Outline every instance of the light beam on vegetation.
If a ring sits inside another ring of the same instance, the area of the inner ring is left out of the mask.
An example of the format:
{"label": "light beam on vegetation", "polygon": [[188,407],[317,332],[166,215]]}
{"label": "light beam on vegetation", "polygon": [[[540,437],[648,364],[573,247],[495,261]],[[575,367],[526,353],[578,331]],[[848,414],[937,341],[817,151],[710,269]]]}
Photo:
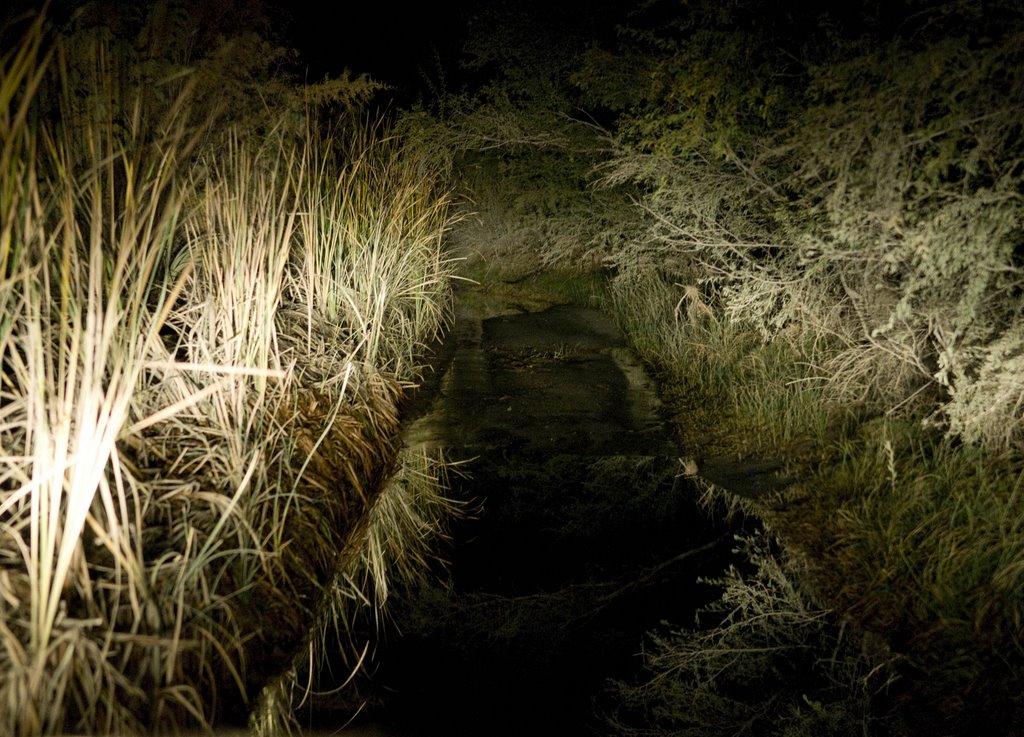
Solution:
{"label": "light beam on vegetation", "polygon": [[251,700],[273,670],[290,670],[292,663],[253,662],[273,643],[300,654],[318,620],[352,621],[361,603],[383,606],[389,576],[417,576],[447,512],[436,462],[420,470],[436,482],[414,487],[400,480],[415,472],[397,465],[397,402],[417,372],[416,355],[443,326],[449,311],[448,272],[440,241],[450,221],[447,196],[437,188],[437,172],[412,144],[354,119],[322,138],[268,110],[269,132],[258,139],[209,115],[198,124],[189,74],[175,76],[156,89],[127,86],[104,41],[52,42],[41,18],[0,58],[0,499],[0,733],[31,736],[68,730],[99,733],[200,725]]}

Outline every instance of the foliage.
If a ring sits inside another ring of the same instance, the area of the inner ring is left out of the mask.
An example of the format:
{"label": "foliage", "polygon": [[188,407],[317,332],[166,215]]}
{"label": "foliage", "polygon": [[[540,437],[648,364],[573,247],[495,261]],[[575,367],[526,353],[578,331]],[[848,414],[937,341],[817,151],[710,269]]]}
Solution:
{"label": "foliage", "polygon": [[[995,367],[990,359],[1019,327],[1021,270],[1018,253],[1024,184],[1018,164],[1021,142],[1016,110],[1024,93],[1019,26],[1009,26],[1004,36],[979,49],[967,36],[947,39],[921,50],[891,49],[831,70],[819,78],[815,91],[826,103],[811,109],[796,135],[806,135],[806,159],[800,175],[813,183],[808,200],[815,203],[815,224],[802,235],[802,243],[833,272],[831,288],[845,299],[848,323],[858,327],[847,336],[848,346],[829,365],[838,385],[847,390],[872,387],[893,406],[929,383],[948,392],[938,410],[951,432],[971,440],[1018,442],[1004,427],[1020,418],[1010,374],[1001,374],[1011,393],[979,394],[978,368],[988,360],[987,382],[991,390]],[[891,376],[916,375],[915,381],[877,385],[878,361],[891,365]],[[863,69],[894,70],[872,80]],[[809,136],[810,131],[828,131],[827,135]]]}
{"label": "foliage", "polygon": [[[732,126],[705,128],[675,116],[675,99],[646,95],[625,108],[614,156],[600,172],[606,183],[639,185],[647,232],[611,254],[623,295],[612,304],[688,410],[699,395],[715,410],[714,424],[732,447],[784,452],[790,459],[839,463],[794,490],[786,511],[761,502],[787,540],[811,550],[828,599],[905,654],[903,695],[918,720],[935,726],[1004,725],[1019,719],[1020,652],[1013,632],[1018,620],[1014,578],[1020,560],[1017,500],[1019,458],[1002,450],[1020,448],[1021,181],[1021,17],[1018,9],[997,2],[992,9],[1000,21],[975,15],[965,5],[927,6],[910,16],[897,38],[840,44],[836,57],[809,64],[794,92],[801,103],[776,122],[731,116]],[[870,436],[877,423],[864,426],[865,437],[848,440],[859,420],[882,413],[906,415],[919,426],[905,441]],[[770,361],[747,373],[743,366],[785,343],[798,363],[780,383]],[[792,427],[803,428],[824,456],[801,456]],[[944,430],[945,441],[923,434],[921,420]],[[764,347],[737,342],[752,329],[761,335]],[[633,123],[660,115],[666,126],[641,128]],[[725,84],[712,74],[689,83]],[[672,124],[697,134],[687,139]]]}
{"label": "foliage", "polygon": [[632,210],[618,192],[588,189],[588,171],[604,145],[601,132],[588,124],[544,109],[516,109],[507,101],[481,102],[477,108],[452,113],[452,117],[434,125],[430,133],[435,146],[444,148],[451,157],[453,172],[463,184],[461,208],[469,220],[456,234],[462,255],[492,260],[496,255],[509,259],[524,258],[536,266],[563,268],[599,266],[611,240],[620,237],[619,222],[632,216]]}
{"label": "foliage", "polygon": [[[621,116],[614,154],[601,169],[601,184],[640,185],[647,226],[645,237],[628,239],[609,256],[618,269],[657,269],[701,287],[703,298],[735,322],[754,324],[768,339],[812,336],[833,342],[834,352],[819,368],[838,401],[869,401],[888,411],[913,409],[944,423],[950,433],[972,440],[1015,444],[1020,438],[1005,428],[1019,425],[1019,389],[1008,368],[1020,305],[1021,138],[1016,113],[1021,98],[1019,14],[998,33],[979,41],[964,29],[948,37],[899,39],[884,45],[848,42],[840,47],[841,59],[815,55],[813,36],[798,75],[780,74],[792,99],[784,114],[752,113],[761,89],[758,74],[787,69],[778,59],[754,60],[748,88],[691,66],[704,59],[706,26],[654,46],[662,63],[683,65],[671,94],[650,94]],[[719,48],[764,46],[771,35],[749,38],[743,24]]]}
{"label": "foliage", "polygon": [[[502,67],[481,97],[449,98],[438,128],[486,226],[460,229],[459,240],[493,262],[520,256],[530,265],[561,262],[606,267],[613,277],[609,303],[644,357],[658,371],[689,449],[783,455],[805,474],[824,461],[817,484],[797,487],[788,515],[762,500],[786,537],[809,549],[836,573],[825,593],[908,656],[900,671],[922,696],[916,714],[968,720],[1019,715],[1016,579],[1020,559],[1016,480],[1022,436],[1021,217],[1022,17],[1019,4],[1003,0],[982,4],[925,0],[825,8],[740,0],[732,2],[637,2],[615,42],[608,38],[551,65]],[[763,637],[758,622],[777,622],[769,557],[752,577],[727,584],[752,603],[720,612],[726,628],[663,636],[650,660],[659,668],[681,667],[690,676],[681,687],[668,676],[626,693],[633,707],[654,709],[672,728],[700,730],[683,721],[676,698],[694,696],[738,729],[751,714],[739,669],[715,679],[713,658],[730,652],[727,637]],[[791,702],[769,690],[763,705],[792,730],[850,729],[849,712],[811,694]],[[916,427],[907,443],[855,437],[857,425],[877,416],[904,417]],[[537,70],[573,68],[569,90]],[[483,40],[478,60],[498,64],[509,60]],[[752,661],[759,674],[781,666],[758,653]],[[608,129],[577,125],[583,108]],[[755,610],[748,630],[728,628]],[[923,425],[940,428],[944,441],[923,434]],[[784,645],[805,653],[796,635]]]}
{"label": "foliage", "polygon": [[619,10],[616,4],[607,0],[585,3],[552,3],[541,0],[519,0],[515,2],[496,3],[475,8],[470,25],[471,32],[463,48],[463,67],[476,74],[480,80],[478,86],[485,98],[507,100],[516,107],[534,107],[566,113],[572,110],[575,96],[569,79],[592,36],[598,29],[587,26],[589,17],[604,17]]}
{"label": "foliage", "polygon": [[621,11],[616,3],[554,4],[524,0],[475,9],[470,19],[470,36],[464,48],[464,67],[475,77],[472,89],[446,94],[433,102],[434,115],[406,115],[403,120],[427,130],[434,147],[450,157],[454,176],[463,184],[463,209],[471,218],[456,234],[461,255],[494,263],[496,255],[504,261],[519,259],[537,266],[589,270],[599,268],[613,241],[622,239],[621,222],[636,218],[627,198],[618,191],[589,188],[590,170],[603,156],[609,142],[606,134],[583,110],[570,78],[597,27],[593,18],[606,18]]}
{"label": "foliage", "polygon": [[619,705],[608,721],[618,735],[724,736],[746,733],[794,737],[801,735],[885,734],[873,713],[872,699],[884,690],[888,662],[868,655],[857,641],[858,637],[835,621],[827,610],[819,608],[793,583],[798,567],[792,559],[781,558],[769,534],[761,531],[737,541],[750,570],[732,567],[719,579],[709,582],[722,588],[722,598],[700,611],[694,628],[650,633],[650,644],[643,654],[647,674],[637,683],[617,682],[613,688]]}
{"label": "foliage", "polygon": [[606,48],[592,46],[572,78],[589,102],[619,113],[615,125],[620,136],[643,150],[669,156],[704,148],[719,156],[743,150],[751,138],[782,125],[799,107],[792,91],[801,87],[805,54],[802,22],[794,9],[759,1],[733,2],[694,2],[681,9],[665,2],[639,3],[621,32],[620,46],[612,57]]}

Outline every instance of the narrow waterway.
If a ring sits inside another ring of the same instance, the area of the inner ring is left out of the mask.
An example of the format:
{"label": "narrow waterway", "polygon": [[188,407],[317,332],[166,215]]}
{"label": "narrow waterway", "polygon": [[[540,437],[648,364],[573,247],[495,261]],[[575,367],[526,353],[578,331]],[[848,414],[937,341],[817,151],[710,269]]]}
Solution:
{"label": "narrow waterway", "polygon": [[[361,729],[369,722],[382,734],[406,736],[558,734],[567,737],[600,733],[607,680],[631,677],[646,633],[669,622],[687,625],[713,593],[696,580],[721,570],[733,543],[729,531],[708,521],[695,504],[697,494],[684,474],[671,432],[661,419],[656,391],[609,316],[594,309],[560,305],[540,312],[484,316],[462,313],[449,336],[432,386],[410,411],[405,443],[441,448],[463,473],[453,476],[452,493],[472,512],[454,525],[442,579],[399,598],[392,610],[394,622],[376,654]],[[331,724],[330,702],[323,702],[316,722]]]}

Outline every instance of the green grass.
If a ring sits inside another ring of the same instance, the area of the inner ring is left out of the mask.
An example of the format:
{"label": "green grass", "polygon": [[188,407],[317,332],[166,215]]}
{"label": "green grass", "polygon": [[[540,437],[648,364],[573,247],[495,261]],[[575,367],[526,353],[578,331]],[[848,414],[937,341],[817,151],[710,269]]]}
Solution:
{"label": "green grass", "polygon": [[822,385],[812,368],[816,347],[804,347],[783,341],[766,342],[753,327],[733,324],[704,305],[696,288],[667,282],[655,276],[630,276],[613,281],[606,304],[618,320],[640,356],[655,372],[671,412],[677,417],[682,443],[692,453],[711,455],[791,455],[828,432],[833,419]]}
{"label": "green grass", "polygon": [[913,707],[940,722],[997,726],[1021,710],[1019,685],[1024,679],[1024,649],[1018,635],[1024,616],[1024,501],[1021,490],[1022,462],[1014,455],[961,446],[905,422],[875,421],[864,425],[833,461],[795,491],[820,497],[790,513],[788,525],[803,531],[792,535],[795,542],[815,552],[815,583],[864,628],[884,634],[906,659],[905,674],[912,686],[906,695]]}

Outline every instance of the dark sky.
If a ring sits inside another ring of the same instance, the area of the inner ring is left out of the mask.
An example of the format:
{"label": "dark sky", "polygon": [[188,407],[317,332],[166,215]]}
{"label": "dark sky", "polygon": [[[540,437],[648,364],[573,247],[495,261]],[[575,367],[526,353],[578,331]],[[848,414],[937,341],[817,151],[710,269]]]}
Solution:
{"label": "dark sky", "polygon": [[[563,44],[569,38],[614,37],[614,24],[627,21],[629,11],[645,4],[640,0],[421,0],[402,5],[384,0],[334,0],[328,3],[307,0],[165,0],[169,6],[202,8],[206,14],[219,12],[222,23],[249,16],[263,16],[262,29],[301,53],[308,81],[318,81],[328,74],[339,74],[345,69],[358,73],[366,72],[379,81],[395,86],[395,97],[409,101],[426,88],[425,76],[435,85],[443,74],[448,92],[460,90],[468,75],[461,66],[464,45],[471,32],[493,39],[514,38],[514,34],[504,34],[501,24],[507,19],[533,26],[536,32],[525,41],[538,53],[550,46]],[[797,23],[809,23],[823,8],[813,0],[747,0],[757,12],[788,17]],[[87,4],[140,14],[140,9],[155,0],[51,0],[51,10],[74,8]],[[37,0],[0,0],[0,19],[14,11],[43,5]],[[654,5],[675,14],[687,6],[687,0],[662,0]],[[851,0],[849,5],[854,16],[860,6],[885,6],[888,0]]]}
{"label": "dark sky", "polygon": [[[332,0],[317,2],[310,0],[163,0],[172,8],[196,3],[207,16],[219,16],[220,22],[230,24],[233,17],[245,26],[248,18],[261,17],[259,32],[300,52],[310,81],[322,79],[325,74],[339,74],[346,68],[356,73],[369,72],[375,79],[401,87],[415,86],[422,77],[421,69],[434,76],[437,56],[449,72],[457,70],[457,61],[473,8],[503,2],[519,3],[525,0],[416,0],[411,4],[400,5],[382,0]],[[23,14],[37,12],[47,5],[49,19],[60,26],[86,5],[96,9],[95,17],[144,17],[143,7],[153,4],[154,0],[29,0],[0,0],[0,27]]]}
{"label": "dark sky", "polygon": [[[525,41],[541,52],[543,45],[565,44],[572,35],[575,39],[600,38],[608,42],[615,37],[615,25],[629,22],[630,12],[648,5],[643,22],[656,24],[660,13],[685,16],[688,0],[662,0],[651,3],[638,0],[422,0],[401,7],[383,0],[362,0],[358,16],[351,11],[353,3],[334,1],[340,21],[333,20],[323,4],[304,0],[269,0],[288,21],[288,34],[309,63],[310,77],[315,78],[347,68],[356,72],[367,72],[380,81],[414,90],[423,86],[423,73],[436,80],[439,63],[445,75],[449,92],[459,90],[466,76],[460,65],[467,36],[506,22],[533,25],[535,33]],[[826,6],[818,0],[746,0],[753,18],[759,13],[778,22],[811,28]],[[863,8],[900,4],[900,0],[851,0],[831,8],[832,16],[850,15],[846,20],[855,19]],[[513,37],[499,27],[496,33],[484,32],[486,38]],[[712,1],[694,4],[713,7]]]}
{"label": "dark sky", "polygon": [[[281,10],[293,18],[290,34],[310,65],[311,76],[340,72],[344,68],[359,72],[368,72],[379,80],[401,87],[422,85],[423,73],[436,80],[440,63],[450,91],[458,90],[465,78],[460,62],[465,41],[471,32],[478,32],[498,18],[525,18],[542,25],[546,37],[556,44],[564,31],[602,27],[607,31],[613,24],[606,21],[610,8],[628,8],[637,4],[628,0],[424,0],[400,8],[391,2],[368,0],[357,19],[338,22],[327,20],[323,4],[282,0]],[[349,3],[335,2],[341,16]]]}
{"label": "dark sky", "polygon": [[435,51],[444,66],[455,66],[464,37],[472,0],[457,2],[418,2],[398,8],[395,3],[378,0],[366,0],[357,17],[345,12],[347,2],[334,2],[342,21],[329,19],[322,3],[286,3],[284,12],[293,17],[293,25],[289,34],[309,63],[311,77],[322,76],[326,73],[338,74],[344,67],[356,72],[367,72],[382,81],[398,85],[414,83],[420,77],[420,69],[433,74]]}

